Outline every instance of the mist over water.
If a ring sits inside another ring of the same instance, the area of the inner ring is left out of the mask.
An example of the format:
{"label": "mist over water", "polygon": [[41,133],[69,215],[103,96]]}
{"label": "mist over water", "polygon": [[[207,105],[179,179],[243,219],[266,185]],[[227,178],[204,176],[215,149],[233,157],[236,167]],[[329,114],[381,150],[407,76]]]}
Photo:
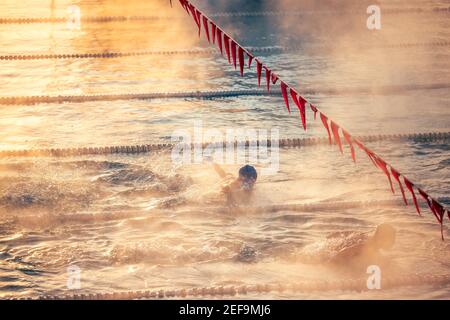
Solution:
{"label": "mist over water", "polygon": [[[365,276],[366,269],[333,268],[324,264],[342,244],[326,237],[333,232],[372,232],[378,223],[389,222],[397,228],[397,242],[391,251],[384,252],[383,272],[387,275],[418,273],[448,274],[450,264],[448,223],[444,228],[445,241],[441,242],[439,226],[428,211],[420,218],[412,207],[392,206],[306,211],[287,210],[232,213],[220,200],[221,181],[208,163],[173,167],[169,152],[142,155],[85,156],[65,158],[0,158],[0,297],[75,293],[67,288],[67,266],[80,266],[82,293],[124,290],[189,288],[201,286],[292,282],[311,279],[344,279]],[[197,1],[199,7],[210,13],[233,11],[306,11],[306,15],[213,18],[245,46],[300,46],[299,52],[263,54],[261,59],[300,91],[313,89],[318,94],[307,96],[354,135],[450,130],[449,89],[421,90],[392,93],[377,91],[381,86],[445,83],[450,81],[450,58],[447,46],[426,46],[407,48],[383,48],[382,44],[449,41],[449,14],[383,14],[383,7],[446,7],[447,1],[379,2],[382,9],[382,29],[374,32],[366,29],[367,3],[359,1],[280,1],[223,1]],[[125,145],[168,142],[174,129],[192,129],[195,120],[203,120],[203,128],[278,128],[282,137],[325,136],[321,123],[308,117],[308,132],[303,132],[297,111],[289,117],[281,97],[246,96],[206,100],[188,99],[131,100],[0,107],[0,149]],[[178,55],[98,59],[3,61],[0,70],[1,96],[256,89],[254,71],[241,78],[218,54],[200,56]],[[173,10],[166,1],[81,1],[76,2],[85,16],[130,15],[157,15],[171,18],[140,22],[136,21],[81,25],[81,30],[68,30],[65,24],[0,25],[0,54],[59,53],[190,49],[209,45],[197,36],[196,27],[175,0]],[[343,157],[334,145],[280,150],[280,170],[276,175],[259,177],[252,205],[262,207],[284,204],[401,199],[399,191],[392,197],[386,178],[360,152],[354,165],[346,147]],[[380,142],[368,146],[448,206],[450,180],[448,143]],[[448,288],[426,286],[362,293],[278,293],[266,297],[285,298],[448,298]],[[20,2],[5,0],[0,5],[1,17],[63,17],[70,2],[57,1],[53,6],[30,0]],[[324,94],[322,88],[344,89],[373,88],[375,94]],[[242,163],[223,166],[226,171],[236,174]]]}

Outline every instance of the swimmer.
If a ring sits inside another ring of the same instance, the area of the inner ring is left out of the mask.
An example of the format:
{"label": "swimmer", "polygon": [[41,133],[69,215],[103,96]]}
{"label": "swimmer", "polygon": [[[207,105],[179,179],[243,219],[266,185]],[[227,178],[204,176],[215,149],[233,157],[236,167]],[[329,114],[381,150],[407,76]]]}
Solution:
{"label": "swimmer", "polygon": [[253,166],[247,165],[243,166],[239,171],[237,178],[231,174],[224,171],[218,164],[214,163],[213,167],[216,172],[224,181],[221,192],[226,196],[228,205],[237,205],[241,203],[247,203],[251,198],[252,194],[257,178],[257,174],[256,170]]}
{"label": "swimmer", "polygon": [[347,237],[346,240],[336,254],[330,261],[333,265],[347,265],[351,264],[355,266],[360,265],[366,265],[376,263],[381,259],[380,250],[388,250],[392,248],[395,242],[396,235],[396,231],[390,224],[384,223],[377,226],[375,232],[371,237],[364,234],[360,234],[352,237]]}

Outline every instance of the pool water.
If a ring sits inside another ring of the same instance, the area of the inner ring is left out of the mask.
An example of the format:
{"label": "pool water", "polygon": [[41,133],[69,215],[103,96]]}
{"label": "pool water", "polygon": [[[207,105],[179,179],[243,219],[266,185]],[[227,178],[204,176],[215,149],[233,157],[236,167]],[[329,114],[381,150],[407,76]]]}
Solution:
{"label": "pool water", "polygon": [[[306,211],[292,210],[268,210],[232,212],[220,200],[221,181],[208,162],[175,166],[168,151],[136,155],[99,155],[58,158],[37,158],[5,157],[0,159],[0,297],[32,297],[48,295],[249,284],[290,283],[303,280],[355,278],[366,275],[366,268],[347,270],[309,261],[310,256],[330,255],[327,234],[343,231],[372,232],[378,223],[389,222],[397,228],[397,240],[393,249],[384,253],[387,262],[381,272],[390,276],[419,273],[448,274],[450,265],[448,219],[444,228],[445,241],[440,240],[440,226],[426,209],[420,218],[411,205],[373,206]],[[299,51],[261,54],[261,59],[290,84],[315,95],[305,96],[354,135],[450,131],[450,93],[449,89],[383,91],[382,87],[446,83],[450,82],[450,52],[448,46],[418,46],[407,48],[385,48],[384,44],[450,41],[449,13],[382,14],[382,30],[368,31],[365,8],[360,1],[347,1],[352,13],[340,13],[334,0],[320,5],[308,0],[246,3],[245,11],[310,10],[301,20],[298,15],[270,15],[253,17],[219,16],[217,22],[245,46],[300,46]],[[1,106],[0,111],[0,150],[168,143],[176,130],[194,131],[195,121],[201,121],[204,129],[278,129],[280,137],[322,137],[326,134],[320,122],[308,115],[308,132],[302,130],[298,113],[286,113],[282,96],[243,96],[211,99],[157,99],[38,104],[29,106]],[[247,72],[243,78],[217,54],[205,55],[158,55],[108,59],[2,60],[0,71],[0,96],[63,95],[256,89],[255,71]],[[0,24],[0,55],[25,54],[116,52],[205,48],[209,44],[198,37],[195,25],[176,2],[172,10],[166,1],[118,0],[108,4],[99,0],[58,1],[4,0],[0,5],[1,17],[65,17],[68,5],[77,4],[83,16],[154,15],[163,17],[155,20],[81,24],[81,30],[71,29],[65,24]],[[393,197],[384,175],[374,168],[363,153],[357,153],[357,163],[353,165],[347,147],[343,156],[334,145],[279,149],[279,170],[274,174],[259,175],[251,206],[265,207],[286,204],[402,199],[398,191]],[[450,149],[447,142],[380,142],[367,145],[445,205],[450,205]],[[254,298],[394,298],[449,299],[449,287],[423,284],[412,287],[361,292],[268,293]],[[238,2],[196,1],[208,13],[242,10]],[[407,2],[382,1],[380,7],[449,7],[448,1],[426,1]],[[76,266],[81,269],[81,290],[67,288],[67,267]],[[223,165],[226,171],[236,174],[242,162]],[[358,92],[358,88],[373,88],[373,94]],[[259,172],[268,165],[260,162],[255,166]]]}

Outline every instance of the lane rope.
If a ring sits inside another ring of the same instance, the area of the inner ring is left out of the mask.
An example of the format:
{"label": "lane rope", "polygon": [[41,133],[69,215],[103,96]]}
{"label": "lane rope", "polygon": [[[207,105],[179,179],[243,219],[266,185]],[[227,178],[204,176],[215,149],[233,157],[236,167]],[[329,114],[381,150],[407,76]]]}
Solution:
{"label": "lane rope", "polygon": [[[196,49],[161,50],[155,51],[149,50],[126,52],[104,52],[82,53],[41,54],[22,54],[0,55],[0,60],[8,61],[23,60],[44,60],[67,59],[105,59],[131,57],[163,55],[200,55],[215,54],[218,52],[214,49],[202,48]],[[432,47],[446,47],[450,46],[450,41],[432,41],[430,42],[414,42],[378,44],[359,45],[360,49],[387,48],[385,49],[394,48]],[[314,47],[328,47],[327,45],[319,44],[308,44],[310,45],[294,46],[249,47],[249,50],[256,53],[281,53],[296,52],[300,50]]]}
{"label": "lane rope", "polygon": [[[243,12],[221,12],[210,14],[211,17],[255,17],[278,16],[295,16],[318,15],[355,14],[366,14],[365,10],[361,9],[343,9],[338,10],[317,10],[295,11],[265,11]],[[120,16],[93,16],[81,17],[81,23],[108,23],[115,22],[152,21],[166,19],[173,19],[173,16],[164,16],[148,15],[150,16],[140,15]],[[383,8],[382,13],[387,15],[406,14],[441,14],[450,13],[450,7],[438,7],[428,8],[413,7],[409,8]],[[66,17],[19,17],[15,18],[0,18],[0,24],[21,24],[54,23],[66,23],[69,19]]]}
{"label": "lane rope", "polygon": [[[351,279],[333,280],[310,280],[293,283],[283,283],[227,286],[218,286],[198,287],[183,289],[163,289],[111,292],[107,293],[71,294],[55,296],[51,295],[42,295],[36,298],[9,298],[15,300],[119,300],[142,299],[175,299],[209,297],[245,296],[255,294],[266,294],[273,293],[284,294],[289,293],[293,294],[298,293],[325,292],[341,291],[361,293],[370,291],[367,287],[367,278],[349,278]],[[409,274],[402,276],[384,276],[381,281],[381,288],[388,290],[403,287],[432,286],[444,286],[450,283],[450,274]]]}
{"label": "lane rope", "polygon": [[[162,92],[136,93],[98,94],[74,95],[64,95],[52,96],[48,95],[36,96],[22,96],[0,97],[0,105],[10,106],[15,105],[32,105],[44,103],[55,103],[59,104],[66,103],[76,103],[98,101],[140,100],[165,99],[204,99],[225,98],[245,96],[278,96],[282,93],[280,89],[272,88],[270,92],[260,89],[224,90],[196,91]],[[450,89],[450,83],[431,83],[429,84],[417,84],[397,85],[370,87],[340,88],[304,89],[304,93],[309,95],[322,94],[332,95],[355,94],[361,94],[386,95],[418,90],[429,90]]]}
{"label": "lane rope", "polygon": [[[133,155],[167,150],[171,150],[175,144],[163,143],[158,144],[133,145],[123,146],[90,147],[68,148],[35,149],[19,150],[6,150],[0,151],[0,158],[19,157],[63,157],[93,155],[126,154]],[[364,142],[390,141],[395,142],[405,142],[410,141],[424,143],[446,141],[450,138],[450,132],[430,132],[427,133],[391,134],[383,135],[374,135],[358,136],[357,138]],[[268,146],[266,147],[278,146],[282,148],[298,148],[316,145],[328,145],[329,143],[327,136],[322,138],[289,138],[276,140],[238,141],[234,141],[234,147],[251,147]],[[225,148],[228,142],[216,142],[214,143],[190,144],[191,149],[198,147],[204,148],[211,146],[218,148]]]}

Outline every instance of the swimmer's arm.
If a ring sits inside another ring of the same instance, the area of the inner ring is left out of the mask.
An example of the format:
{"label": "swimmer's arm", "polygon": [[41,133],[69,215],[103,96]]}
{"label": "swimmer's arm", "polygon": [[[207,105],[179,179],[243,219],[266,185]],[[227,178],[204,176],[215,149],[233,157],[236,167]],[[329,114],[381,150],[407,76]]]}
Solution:
{"label": "swimmer's arm", "polygon": [[345,248],[339,251],[331,260],[335,263],[347,263],[352,259],[361,254],[363,251],[364,246],[360,244]]}
{"label": "swimmer's arm", "polygon": [[227,175],[225,171],[216,163],[212,163],[213,167],[216,172],[221,178],[225,178]]}
{"label": "swimmer's arm", "polygon": [[336,231],[338,232],[333,232],[327,235],[326,237],[327,239],[340,238],[346,237],[350,236],[354,234],[354,232],[350,231]]}

